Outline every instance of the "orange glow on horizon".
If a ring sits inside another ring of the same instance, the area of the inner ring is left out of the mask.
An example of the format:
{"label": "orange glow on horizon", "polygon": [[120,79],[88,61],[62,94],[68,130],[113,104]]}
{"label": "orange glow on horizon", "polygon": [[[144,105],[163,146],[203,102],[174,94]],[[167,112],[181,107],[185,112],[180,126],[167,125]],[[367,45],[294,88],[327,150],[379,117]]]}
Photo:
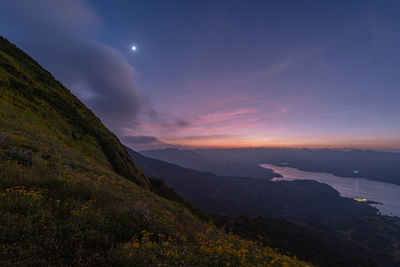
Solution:
{"label": "orange glow on horizon", "polygon": [[316,149],[325,148],[348,148],[371,149],[395,149],[400,148],[400,140],[317,140],[313,142],[306,140],[274,140],[257,139],[249,140],[237,138],[221,137],[207,139],[203,138],[196,139],[194,138],[185,139],[187,138],[178,139],[180,138],[163,138],[161,139],[164,143],[187,148],[200,148],[209,149],[218,148],[222,149],[227,148],[246,148],[253,147],[276,148],[295,148],[293,149],[306,148]]}

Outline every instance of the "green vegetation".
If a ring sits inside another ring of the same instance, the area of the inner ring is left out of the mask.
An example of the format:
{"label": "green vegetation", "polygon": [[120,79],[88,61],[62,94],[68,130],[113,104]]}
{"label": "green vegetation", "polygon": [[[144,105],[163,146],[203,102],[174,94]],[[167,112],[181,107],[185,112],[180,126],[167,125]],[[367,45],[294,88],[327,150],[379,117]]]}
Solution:
{"label": "green vegetation", "polygon": [[103,126],[98,118],[64,87],[27,55],[3,38],[0,39],[0,264],[5,265],[57,265],[176,266],[308,266],[295,258],[282,255],[258,242],[242,239],[232,234],[226,234],[211,224],[203,222],[207,217],[181,199],[161,183],[147,178],[137,169],[116,137]]}
{"label": "green vegetation", "polygon": [[204,222],[209,222],[212,220],[210,216],[206,213],[203,212],[199,209],[186,201],[182,198],[173,190],[165,185],[163,181],[159,179],[153,178],[149,178],[151,188],[152,192],[164,198],[182,205],[201,220]]}
{"label": "green vegetation", "polygon": [[251,218],[243,216],[237,217],[227,217],[214,215],[213,218],[216,225],[222,227],[228,232],[232,232],[246,239],[261,242],[270,246],[277,248],[279,252],[294,256],[320,266],[399,266],[400,262],[399,254],[400,222],[398,218],[379,216],[375,215],[338,217],[323,224],[300,222],[290,222],[282,219],[262,218]]}
{"label": "green vegetation", "polygon": [[354,242],[374,256],[381,266],[400,266],[400,218],[398,217],[381,216],[375,215],[374,216],[366,215],[364,216],[350,216],[343,218],[339,217],[326,222],[325,226],[339,234],[347,240]]}
{"label": "green vegetation", "polygon": [[[56,156],[55,160],[61,160],[52,145],[58,143],[63,144],[68,153],[78,152],[83,160],[94,160],[96,163],[111,167],[118,174],[134,181],[139,185],[148,186],[148,181],[139,169],[135,167],[130,158],[116,137],[102,125],[101,121],[73,95],[38,64],[16,47],[2,38],[0,42],[0,84],[2,88],[0,101],[2,110],[1,119],[2,139],[7,138],[7,143],[15,149],[44,153],[47,157]],[[27,140],[14,140],[19,138],[24,138]],[[22,148],[18,145],[22,143]],[[16,145],[14,141],[18,141]]]}

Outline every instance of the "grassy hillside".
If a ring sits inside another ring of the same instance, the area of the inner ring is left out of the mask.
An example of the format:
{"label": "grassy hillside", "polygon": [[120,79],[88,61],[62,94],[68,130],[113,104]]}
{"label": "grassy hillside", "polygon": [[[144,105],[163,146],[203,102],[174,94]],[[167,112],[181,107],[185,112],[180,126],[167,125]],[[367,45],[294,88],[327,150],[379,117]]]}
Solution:
{"label": "grassy hillside", "polygon": [[[280,254],[258,242],[244,240],[233,234],[226,234],[211,224],[205,223],[187,209],[171,191],[147,178],[137,169],[116,137],[104,127],[98,118],[64,87],[27,55],[5,39],[0,37],[0,261],[1,265],[100,265],[131,266],[260,266],[307,266],[303,262]],[[160,195],[175,200],[170,201],[153,193],[151,189]]]}
{"label": "grassy hillside", "polygon": [[[140,171],[135,167],[130,158],[115,136],[103,126],[100,120],[73,95],[38,64],[27,55],[4,39],[0,39],[0,84],[2,88],[0,98],[2,110],[1,123],[3,144],[6,140],[9,148],[31,151],[30,156],[34,157],[33,153],[39,153],[48,158],[53,162],[60,160],[60,156],[65,160],[65,156],[69,157],[67,164],[79,164],[80,160],[94,162],[111,168],[116,173],[132,180],[140,185],[148,186],[148,181]],[[72,155],[60,155],[54,149],[55,142],[65,145],[65,152],[73,153],[73,151],[79,153],[79,158],[71,158]]]}

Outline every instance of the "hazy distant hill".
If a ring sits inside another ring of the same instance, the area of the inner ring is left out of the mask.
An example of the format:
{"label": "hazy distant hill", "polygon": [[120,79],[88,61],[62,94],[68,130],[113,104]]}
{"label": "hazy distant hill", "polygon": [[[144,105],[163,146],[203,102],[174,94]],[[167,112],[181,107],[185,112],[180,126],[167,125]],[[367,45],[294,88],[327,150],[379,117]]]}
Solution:
{"label": "hazy distant hill", "polygon": [[269,248],[233,235],[226,234],[213,225],[200,220],[201,214],[187,204],[171,190],[155,180],[148,179],[134,164],[124,148],[113,134],[105,128],[98,118],[68,90],[31,58],[4,38],[0,37],[0,264],[4,266],[228,266],[250,266],[260,263],[276,266],[306,266],[303,262],[280,254]]}
{"label": "hazy distant hill", "polygon": [[[163,180],[167,186],[174,188],[183,198],[205,211],[225,215],[240,215],[276,217],[280,218],[303,219],[316,221],[348,214],[375,214],[377,210],[367,205],[362,205],[351,199],[341,197],[334,189],[327,185],[311,181],[273,182],[263,179],[232,176],[221,176],[208,172],[202,172],[180,167],[173,164],[145,157],[129,149],[129,153],[134,161],[146,174]],[[197,153],[190,151],[186,153]]]}
{"label": "hazy distant hill", "polygon": [[260,167],[252,162],[238,158],[237,159],[230,157],[222,157],[217,154],[208,153],[206,154],[201,151],[184,150],[173,148],[166,148],[168,149],[141,151],[140,153],[149,157],[162,160],[166,162],[173,163],[183,167],[195,170],[212,172],[218,175],[227,176],[236,176],[251,177],[265,179],[271,179],[275,177],[282,177],[270,170]]}
{"label": "hazy distant hill", "polygon": [[[141,153],[144,155],[186,167],[204,171],[209,171],[224,175],[222,165],[235,165],[235,162],[242,162],[237,166],[242,176],[259,177],[254,175],[251,168],[257,168],[259,164],[266,163],[280,165],[284,162],[290,166],[304,171],[323,172],[328,172],[343,177],[362,177],[374,180],[393,183],[400,185],[400,153],[379,152],[368,150],[355,150],[347,151],[327,149],[312,150],[308,149],[299,149],[295,150],[285,149],[259,148],[235,148],[231,149],[189,150],[169,149],[142,151]],[[214,163],[219,161],[219,165]]]}

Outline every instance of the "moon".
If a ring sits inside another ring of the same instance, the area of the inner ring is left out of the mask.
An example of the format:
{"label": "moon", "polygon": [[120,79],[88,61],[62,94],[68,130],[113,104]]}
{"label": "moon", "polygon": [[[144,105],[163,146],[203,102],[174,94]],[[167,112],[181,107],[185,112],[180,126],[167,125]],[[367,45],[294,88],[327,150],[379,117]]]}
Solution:
{"label": "moon", "polygon": [[136,51],[137,47],[135,46],[133,46],[131,47],[132,51]]}

